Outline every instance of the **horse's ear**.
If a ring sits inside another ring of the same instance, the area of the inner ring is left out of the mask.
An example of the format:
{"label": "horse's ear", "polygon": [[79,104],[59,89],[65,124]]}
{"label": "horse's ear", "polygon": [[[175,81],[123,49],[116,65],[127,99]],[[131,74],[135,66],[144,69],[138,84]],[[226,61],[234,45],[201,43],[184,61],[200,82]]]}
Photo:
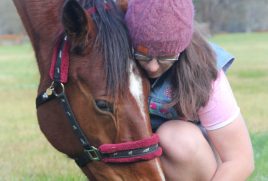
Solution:
{"label": "horse's ear", "polygon": [[85,38],[85,37],[88,33],[89,30],[87,29],[89,28],[88,23],[87,15],[83,8],[80,5],[76,0],[68,0],[65,4],[63,9],[62,20],[63,25],[66,32],[69,37],[77,39],[78,38]]}
{"label": "horse's ear", "polygon": [[121,9],[125,14],[128,8],[128,0],[118,0],[116,1],[120,9]]}

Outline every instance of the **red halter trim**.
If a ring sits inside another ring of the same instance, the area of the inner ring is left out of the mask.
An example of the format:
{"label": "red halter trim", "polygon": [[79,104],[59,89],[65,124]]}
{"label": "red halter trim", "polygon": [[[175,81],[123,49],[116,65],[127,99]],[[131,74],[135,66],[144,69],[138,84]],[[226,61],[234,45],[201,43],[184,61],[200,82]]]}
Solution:
{"label": "red halter trim", "polygon": [[159,143],[159,139],[158,135],[154,134],[153,135],[151,138],[146,138],[142,140],[128,142],[116,144],[104,144],[99,147],[99,150],[103,153],[112,153],[116,152],[129,150],[141,148],[145,148]]}
{"label": "red halter trim", "polygon": [[144,155],[140,156],[129,157],[123,158],[103,158],[102,161],[106,163],[130,163],[134,162],[141,161],[151,160],[157,157],[160,157],[162,154],[162,149],[161,147],[157,147],[159,148],[154,152]]}
{"label": "red halter trim", "polygon": [[[97,8],[96,7],[92,7],[86,10],[89,14],[90,15],[91,15],[97,12]],[[104,5],[104,9],[107,10],[111,9],[109,5],[106,3]]]}
{"label": "red halter trim", "polygon": [[56,46],[53,51],[52,61],[49,74],[51,79],[54,80],[55,65],[57,61],[58,56],[59,56],[63,57],[61,58],[60,75],[60,79],[61,83],[67,83],[68,79],[69,60],[69,56],[70,44],[67,40],[66,43],[64,43],[62,50],[58,50],[62,47],[60,47],[61,42],[59,40]]}
{"label": "red halter trim", "polygon": [[[154,134],[151,138],[147,138],[142,140],[116,144],[104,144],[99,147],[99,151],[104,155],[106,154],[109,155],[113,155],[112,157],[108,157],[104,156],[102,159],[103,162],[110,163],[125,163],[134,162],[142,160],[150,160],[156,157],[157,157],[161,156],[162,152],[162,148],[158,146],[159,140],[159,139],[158,135]],[[140,154],[136,155],[132,153],[139,149],[141,153],[142,152],[145,154]],[[127,156],[120,157],[120,152],[128,152]],[[154,146],[154,144],[156,149],[152,151],[148,151]]]}

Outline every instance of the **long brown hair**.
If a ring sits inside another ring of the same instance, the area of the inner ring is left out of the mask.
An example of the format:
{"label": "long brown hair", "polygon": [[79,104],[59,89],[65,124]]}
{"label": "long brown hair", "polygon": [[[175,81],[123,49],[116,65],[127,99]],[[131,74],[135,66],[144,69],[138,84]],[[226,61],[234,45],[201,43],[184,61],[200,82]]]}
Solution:
{"label": "long brown hair", "polygon": [[182,52],[178,62],[175,63],[172,67],[172,77],[175,77],[172,79],[173,93],[173,100],[171,104],[177,107],[178,115],[188,120],[198,120],[198,110],[208,102],[210,94],[212,88],[211,84],[217,77],[216,59],[214,54],[210,46],[203,36],[199,32],[196,28],[193,34],[192,40],[189,46]]}

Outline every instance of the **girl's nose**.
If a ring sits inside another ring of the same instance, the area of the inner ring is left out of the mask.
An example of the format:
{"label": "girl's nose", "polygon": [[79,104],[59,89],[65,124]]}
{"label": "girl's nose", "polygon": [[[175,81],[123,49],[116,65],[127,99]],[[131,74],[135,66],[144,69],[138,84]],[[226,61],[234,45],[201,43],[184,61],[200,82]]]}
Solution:
{"label": "girl's nose", "polygon": [[147,69],[150,73],[151,72],[157,72],[159,68],[159,64],[156,58],[154,58],[149,62],[150,63],[146,65],[148,66]]}

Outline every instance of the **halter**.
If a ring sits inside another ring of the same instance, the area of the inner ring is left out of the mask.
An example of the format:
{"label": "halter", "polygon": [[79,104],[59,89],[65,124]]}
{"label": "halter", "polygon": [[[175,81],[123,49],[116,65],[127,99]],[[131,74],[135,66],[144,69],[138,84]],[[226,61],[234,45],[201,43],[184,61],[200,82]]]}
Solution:
{"label": "halter", "polygon": [[[36,106],[37,108],[43,104],[51,100],[58,99],[62,106],[65,113],[67,119],[71,126],[73,131],[83,147],[83,151],[79,153],[77,157],[73,157],[78,166],[82,167],[86,166],[89,162],[94,161],[102,161],[106,163],[128,163],[140,161],[153,159],[162,155],[162,148],[158,145],[159,141],[159,137],[155,134],[148,138],[140,140],[116,144],[105,144],[101,145],[97,148],[90,144],[86,136],[76,120],[70,105],[67,97],[65,93],[64,86],[68,81],[69,53],[70,45],[65,35],[64,38],[60,38],[60,40],[53,53],[51,66],[50,71],[50,76],[52,80],[51,84],[46,91],[41,92],[36,99]],[[94,9],[87,12],[92,11],[94,14]]]}

